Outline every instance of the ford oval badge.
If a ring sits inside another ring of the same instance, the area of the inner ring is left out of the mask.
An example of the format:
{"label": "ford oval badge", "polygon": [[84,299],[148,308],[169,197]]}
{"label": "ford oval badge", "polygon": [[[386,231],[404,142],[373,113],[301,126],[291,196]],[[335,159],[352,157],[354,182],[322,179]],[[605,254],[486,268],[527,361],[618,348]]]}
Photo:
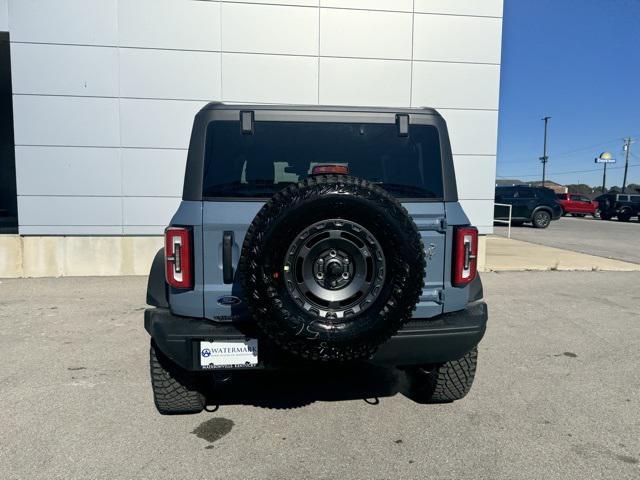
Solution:
{"label": "ford oval badge", "polygon": [[222,306],[235,306],[241,303],[241,299],[235,296],[222,296],[217,299],[217,303]]}

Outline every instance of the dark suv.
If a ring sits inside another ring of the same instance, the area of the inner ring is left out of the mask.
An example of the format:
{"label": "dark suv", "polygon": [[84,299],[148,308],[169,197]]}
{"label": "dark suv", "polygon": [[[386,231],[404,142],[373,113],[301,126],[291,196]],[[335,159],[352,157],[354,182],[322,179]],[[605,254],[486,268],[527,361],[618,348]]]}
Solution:
{"label": "dark suv", "polygon": [[[526,222],[530,222],[535,228],[547,228],[552,220],[556,220],[560,218],[562,214],[562,208],[557,199],[555,193],[550,189],[541,187],[517,186],[500,186],[495,188],[495,204],[502,204],[511,205],[511,213],[512,225],[520,225]],[[509,208],[502,205],[496,205],[494,209],[494,218],[498,220],[508,220],[509,216]]]}
{"label": "dark suv", "polygon": [[608,220],[613,217],[617,217],[618,221],[625,222],[629,221],[632,217],[637,216],[640,222],[640,194],[623,194],[610,193],[598,196],[595,200],[598,202],[598,211],[601,219]]}
{"label": "dark suv", "polygon": [[477,364],[477,345],[486,331],[487,311],[477,270],[478,230],[471,226],[458,201],[452,156],[445,121],[435,110],[237,105],[213,103],[201,110],[195,117],[186,166],[183,199],[165,234],[165,248],[156,255],[149,278],[145,327],[151,337],[150,361],[151,381],[156,407],[162,414],[199,412],[204,408],[207,395],[217,395],[212,385],[243,369],[305,369],[320,365],[341,370],[358,361],[401,367],[407,373],[413,398],[422,402],[448,402],[464,397],[472,386]]}

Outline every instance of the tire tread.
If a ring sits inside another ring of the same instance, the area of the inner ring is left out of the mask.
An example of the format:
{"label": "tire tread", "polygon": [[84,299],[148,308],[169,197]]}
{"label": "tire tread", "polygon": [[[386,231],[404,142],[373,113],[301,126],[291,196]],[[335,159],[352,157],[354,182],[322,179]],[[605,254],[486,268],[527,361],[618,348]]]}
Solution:
{"label": "tire tread", "polygon": [[411,384],[412,392],[416,400],[422,403],[446,403],[464,398],[470,390],[474,380],[477,366],[478,351],[476,346],[463,357],[437,366],[428,372],[416,367],[408,372]]}
{"label": "tire tread", "polygon": [[150,348],[150,371],[152,388],[156,407],[161,414],[176,414],[199,413],[205,408],[205,397],[199,388],[197,380],[191,372],[186,371],[174,364],[160,352],[152,341]]}
{"label": "tire tread", "polygon": [[[325,361],[349,361],[370,356],[377,347],[397,331],[402,323],[410,319],[421,294],[424,283],[424,274],[426,263],[422,240],[415,223],[402,204],[385,190],[363,179],[341,175],[318,175],[290,185],[274,195],[257,214],[247,232],[243,245],[239,268],[247,292],[252,292],[248,304],[249,310],[263,332],[280,347],[289,352],[307,359]],[[383,207],[405,234],[405,242],[395,242],[402,249],[404,257],[413,259],[403,266],[406,274],[392,287],[392,293],[380,311],[386,322],[386,329],[378,335],[367,340],[338,345],[325,342],[328,346],[293,337],[280,328],[277,318],[291,315],[273,293],[265,292],[264,282],[259,263],[264,254],[265,234],[280,216],[285,215],[286,211],[303,203],[325,195],[345,191],[360,196]]]}

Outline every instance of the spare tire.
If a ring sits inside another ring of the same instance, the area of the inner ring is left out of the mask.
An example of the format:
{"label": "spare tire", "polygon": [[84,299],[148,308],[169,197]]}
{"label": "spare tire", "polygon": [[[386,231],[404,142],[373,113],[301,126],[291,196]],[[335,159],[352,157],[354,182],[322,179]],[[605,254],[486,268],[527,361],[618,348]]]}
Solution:
{"label": "spare tire", "polygon": [[317,175],[287,187],[273,196],[261,209],[250,226],[243,244],[240,266],[249,309],[260,330],[281,348],[305,359],[328,361],[352,360],[370,356],[378,346],[396,332],[404,321],[410,319],[424,284],[425,256],[420,234],[415,224],[403,206],[386,191],[362,179],[341,175]]}

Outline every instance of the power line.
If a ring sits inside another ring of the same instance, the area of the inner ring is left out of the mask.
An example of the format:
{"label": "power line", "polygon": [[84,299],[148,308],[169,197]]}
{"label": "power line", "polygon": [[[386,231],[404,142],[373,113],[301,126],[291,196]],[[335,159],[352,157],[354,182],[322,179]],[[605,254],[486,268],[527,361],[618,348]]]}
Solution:
{"label": "power line", "polygon": [[[558,172],[554,172],[548,174],[551,175],[556,176],[563,175],[581,173],[599,172],[601,169],[589,169],[587,170],[581,170]],[[537,174],[516,175],[507,176],[501,175],[497,175],[497,178],[525,177],[539,177],[539,173]],[[627,168],[632,168],[640,166],[640,164],[629,164]],[[610,170],[615,169],[625,169],[624,165],[619,167],[609,167]],[[636,156],[632,154],[632,156]],[[635,157],[639,159],[639,157]]]}
{"label": "power line", "polygon": [[[590,146],[586,147],[582,147],[555,155],[555,157],[562,157],[572,155],[572,154],[588,150],[591,150],[597,147],[607,145],[618,142],[620,138],[618,138],[603,142]],[[638,135],[633,135],[633,137],[640,136],[640,134],[636,134]]]}
{"label": "power line", "polygon": [[[574,149],[556,154],[554,154],[554,158],[559,158],[569,156],[583,151],[592,150],[598,147],[604,146],[619,142],[621,138],[617,137],[619,138],[612,139],[588,146],[582,147],[578,147]],[[525,159],[524,157],[520,157],[520,160],[514,161],[509,161],[508,164],[518,164],[529,163],[535,160],[532,154],[531,158]],[[632,135],[631,134],[632,140],[640,140],[640,133],[636,134]]]}

